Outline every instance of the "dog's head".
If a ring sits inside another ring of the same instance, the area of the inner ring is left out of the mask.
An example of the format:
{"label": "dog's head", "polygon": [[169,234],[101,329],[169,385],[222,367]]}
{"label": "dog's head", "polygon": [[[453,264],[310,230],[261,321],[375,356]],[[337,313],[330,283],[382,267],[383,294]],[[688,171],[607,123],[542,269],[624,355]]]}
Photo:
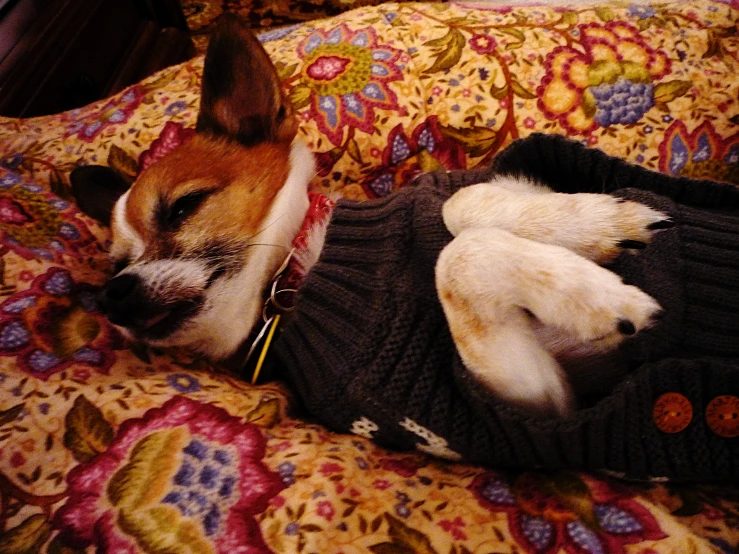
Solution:
{"label": "dog's head", "polygon": [[315,168],[312,155],[296,137],[297,123],[272,63],[256,37],[238,19],[223,19],[211,40],[205,61],[201,103],[194,138],[143,171],[128,191],[120,183],[112,188],[94,180],[91,186],[79,185],[87,180],[72,178],[76,198],[84,211],[110,221],[112,236],[111,256],[116,272],[103,288],[100,300],[107,317],[129,336],[160,346],[186,345],[218,359],[230,355],[248,335],[260,315],[262,290],[287,254],[308,207],[306,188]]}

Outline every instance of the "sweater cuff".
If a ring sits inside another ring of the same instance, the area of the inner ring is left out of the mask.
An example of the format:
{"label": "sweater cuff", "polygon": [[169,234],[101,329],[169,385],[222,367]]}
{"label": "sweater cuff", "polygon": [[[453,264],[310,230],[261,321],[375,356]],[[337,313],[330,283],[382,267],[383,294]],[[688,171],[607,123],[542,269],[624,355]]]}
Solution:
{"label": "sweater cuff", "polygon": [[701,208],[735,210],[739,208],[739,188],[732,185],[718,182],[674,177],[652,171],[610,156],[599,150],[588,148],[581,143],[558,135],[547,135],[538,133],[514,142],[495,157],[492,168],[497,173],[527,177],[548,186],[557,192],[570,193],[610,193],[623,188],[635,188],[656,193],[688,206]]}

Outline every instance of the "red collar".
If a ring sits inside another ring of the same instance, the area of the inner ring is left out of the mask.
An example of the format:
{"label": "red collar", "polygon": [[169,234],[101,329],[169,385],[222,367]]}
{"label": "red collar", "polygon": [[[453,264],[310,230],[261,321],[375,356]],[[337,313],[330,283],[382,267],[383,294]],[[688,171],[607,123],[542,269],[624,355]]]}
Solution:
{"label": "red collar", "polygon": [[[300,230],[292,242],[293,252],[299,252],[307,248],[307,238],[310,232],[315,226],[323,224],[330,216],[335,204],[325,196],[317,193],[308,192],[309,203],[309,207],[307,211]],[[304,276],[304,271],[296,261],[294,256],[292,256],[286,269],[278,280],[278,290],[287,289],[297,289]]]}

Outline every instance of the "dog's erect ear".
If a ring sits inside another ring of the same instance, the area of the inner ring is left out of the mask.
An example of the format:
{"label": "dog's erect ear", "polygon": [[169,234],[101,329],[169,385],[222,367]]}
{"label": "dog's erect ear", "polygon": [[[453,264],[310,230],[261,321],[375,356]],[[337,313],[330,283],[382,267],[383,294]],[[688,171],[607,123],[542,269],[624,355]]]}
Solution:
{"label": "dog's erect ear", "polygon": [[112,212],[116,201],[130,188],[131,183],[115,170],[105,166],[91,165],[78,167],[71,172],[70,178],[72,193],[81,211],[107,226],[110,222]]}
{"label": "dog's erect ear", "polygon": [[279,77],[268,55],[259,41],[244,23],[234,16],[227,14],[221,17],[208,46],[203,74],[201,105],[196,128],[198,132],[208,132],[221,136],[226,136],[248,146],[267,141],[275,142],[292,141],[297,131],[297,125],[290,102],[284,93]]}

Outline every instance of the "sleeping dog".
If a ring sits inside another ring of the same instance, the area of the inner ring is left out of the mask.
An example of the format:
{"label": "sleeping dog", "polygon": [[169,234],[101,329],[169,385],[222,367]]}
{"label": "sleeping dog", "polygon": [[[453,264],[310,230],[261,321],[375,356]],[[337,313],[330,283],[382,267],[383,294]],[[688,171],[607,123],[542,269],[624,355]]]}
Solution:
{"label": "sleeping dog", "polygon": [[[109,320],[129,338],[164,347],[185,346],[219,361],[232,355],[252,332],[261,315],[265,289],[288,252],[308,210],[307,188],[314,173],[314,156],[297,136],[297,122],[271,61],[256,37],[236,19],[225,19],[211,41],[205,62],[201,105],[194,138],[143,171],[133,185],[118,198],[86,196],[78,199],[82,207],[101,202],[112,229],[111,257],[116,273],[103,288],[100,301]],[[471,374],[500,399],[536,411],[566,415],[574,402],[564,365],[611,351],[626,338],[650,326],[661,306],[651,297],[602,266],[626,250],[644,247],[657,230],[671,226],[668,216],[643,204],[603,194],[561,194],[522,178],[498,176],[491,181],[463,187],[444,202],[441,217],[452,238],[435,261],[436,292],[459,355]],[[312,229],[305,260],[317,260],[332,223]],[[312,261],[303,262],[309,275]]]}

